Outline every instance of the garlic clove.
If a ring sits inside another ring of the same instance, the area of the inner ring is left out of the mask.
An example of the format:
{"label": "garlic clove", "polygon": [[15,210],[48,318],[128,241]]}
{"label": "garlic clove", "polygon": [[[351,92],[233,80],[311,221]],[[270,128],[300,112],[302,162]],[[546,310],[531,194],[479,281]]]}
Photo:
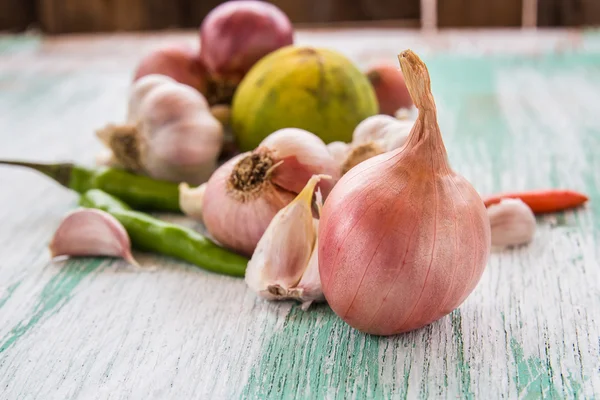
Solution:
{"label": "garlic clove", "polygon": [[376,156],[384,153],[385,151],[379,142],[373,141],[352,146],[345,159],[341,165],[341,173],[346,174],[350,169],[366,160]]}
{"label": "garlic clove", "polygon": [[[302,302],[301,308],[306,311],[310,306],[311,304],[325,301],[325,300],[322,290],[319,272],[318,257],[318,239],[317,237],[307,266],[298,284],[293,291],[296,295],[298,300]],[[318,220],[314,219],[315,232],[318,232]]]}
{"label": "garlic clove", "polygon": [[534,213],[524,202],[519,199],[512,199],[508,198],[502,200],[498,203],[490,206],[487,210],[490,221],[491,231],[491,242],[493,246],[500,247],[505,247],[526,244],[532,241],[536,230],[536,221]]}
{"label": "garlic clove", "polygon": [[295,193],[300,193],[311,177],[316,174],[325,174],[332,178],[318,183],[326,198],[340,176],[339,165],[329,152],[325,143],[317,136],[305,130],[294,128],[284,128],[273,133],[263,140],[257,149],[258,152],[265,151],[269,153],[275,162],[284,162],[274,170],[272,176],[273,183],[286,190]]}
{"label": "garlic clove", "polygon": [[327,148],[329,152],[336,162],[340,165],[344,162],[348,153],[350,149],[350,144],[344,142],[338,141],[327,144]]}
{"label": "garlic clove", "polygon": [[186,183],[181,183],[179,186],[179,200],[181,209],[184,214],[198,221],[202,222],[202,208],[203,200],[207,184],[205,183],[193,188]]}
{"label": "garlic clove", "polygon": [[166,83],[175,83],[175,80],[165,75],[155,74],[151,74],[141,78],[134,83],[131,88],[129,97],[128,108],[127,121],[134,124],[139,118],[139,109],[141,101],[147,96],[149,92]]}
{"label": "garlic clove", "polygon": [[312,213],[312,202],[314,190],[320,179],[328,176],[314,175],[309,180],[305,187],[293,201],[276,214],[258,243],[255,251],[248,264],[245,280],[250,289],[260,296],[269,300],[281,300],[301,297],[301,293],[294,289],[301,279],[308,265],[314,246],[316,235]]}
{"label": "garlic clove", "polygon": [[146,136],[146,150],[142,152],[142,162],[146,171],[154,178],[177,182],[188,182],[193,185],[198,185],[207,181],[215,170],[223,141],[223,132],[222,125],[208,113],[203,113],[192,119],[186,119],[172,124],[161,129],[149,130]]}
{"label": "garlic clove", "polygon": [[383,153],[400,148],[405,144],[415,121],[410,120],[400,120],[394,117],[387,115],[379,114],[367,118],[357,125],[353,134],[353,140],[345,158],[341,165],[343,175],[356,165],[368,159]]}
{"label": "garlic clove", "polygon": [[49,246],[50,253],[52,258],[63,256],[102,256],[121,257],[134,266],[140,266],[132,256],[130,239],[123,225],[111,215],[101,210],[81,208],[68,213],[61,222],[54,235]]}
{"label": "garlic clove", "polygon": [[129,122],[121,125],[110,124],[96,132],[97,136],[112,152],[115,164],[127,169],[146,174],[153,178],[175,182],[186,182],[195,186],[206,182],[217,166],[218,159],[222,149],[224,138],[224,127],[210,112],[207,100],[195,88],[176,82],[170,78],[149,75],[138,80],[131,92]]}
{"label": "garlic clove", "polygon": [[391,116],[378,114],[367,118],[357,125],[353,134],[352,146],[374,142],[378,144],[384,152],[390,151],[402,147],[406,142],[414,124],[414,120],[400,120]]}

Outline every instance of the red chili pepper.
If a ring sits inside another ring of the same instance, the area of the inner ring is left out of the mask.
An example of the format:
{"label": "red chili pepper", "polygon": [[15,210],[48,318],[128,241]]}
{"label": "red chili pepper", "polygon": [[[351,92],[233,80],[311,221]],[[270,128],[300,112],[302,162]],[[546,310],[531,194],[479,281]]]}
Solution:
{"label": "red chili pepper", "polygon": [[521,200],[531,208],[534,213],[547,213],[556,212],[571,208],[577,207],[588,201],[588,197],[581,193],[570,190],[551,189],[539,190],[519,192],[512,192],[502,193],[486,197],[484,201],[486,207],[498,203],[503,199],[512,198]]}

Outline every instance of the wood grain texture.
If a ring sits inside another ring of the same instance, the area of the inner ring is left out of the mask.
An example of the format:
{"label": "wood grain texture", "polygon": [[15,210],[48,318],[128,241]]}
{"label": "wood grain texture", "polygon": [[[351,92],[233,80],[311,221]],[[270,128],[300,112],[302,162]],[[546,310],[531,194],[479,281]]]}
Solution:
{"label": "wood grain texture", "polygon": [[184,9],[180,5],[178,1],[143,0],[39,0],[39,21],[45,33],[94,32],[123,31],[135,31],[153,29],[178,28],[182,26]]}
{"label": "wood grain texture", "polygon": [[[215,275],[166,258],[135,254],[146,269],[139,271],[111,259],[84,259],[50,262],[46,246],[62,216],[76,205],[76,196],[30,171],[0,168],[0,355],[0,399],[176,399],[185,398],[312,399],[413,398],[432,399],[592,399],[600,397],[600,174],[600,125],[597,106],[600,101],[600,37],[597,33],[551,32],[521,34],[508,32],[453,32],[423,37],[411,31],[363,30],[332,32],[300,32],[297,40],[339,49],[363,68],[375,59],[394,60],[396,52],[408,46],[423,56],[430,69],[441,127],[452,165],[483,193],[512,189],[564,186],[589,193],[592,201],[583,209],[540,218],[534,243],[493,253],[478,288],[457,311],[431,325],[405,335],[384,338],[359,334],[340,321],[325,304],[304,312],[294,303],[264,303],[246,289],[242,280]],[[0,42],[0,157],[45,160],[70,160],[90,164],[100,147],[92,131],[108,122],[124,119],[127,87],[136,59],[149,47],[175,39],[194,42],[196,33],[139,36],[81,37],[44,40],[22,37],[4,37]],[[182,217],[163,216],[175,221],[201,228]]]}
{"label": "wood grain texture", "polygon": [[539,26],[596,26],[600,24],[600,3],[596,0],[580,0],[576,1],[570,0],[538,0]]}
{"label": "wood grain texture", "polygon": [[20,32],[25,30],[36,23],[37,19],[35,3],[35,0],[0,0],[0,32],[6,31],[15,32]]}
{"label": "wood grain texture", "polygon": [[521,26],[522,6],[522,0],[489,0],[485,1],[475,0],[438,0],[437,7],[438,13],[437,18],[439,27],[516,27]]}

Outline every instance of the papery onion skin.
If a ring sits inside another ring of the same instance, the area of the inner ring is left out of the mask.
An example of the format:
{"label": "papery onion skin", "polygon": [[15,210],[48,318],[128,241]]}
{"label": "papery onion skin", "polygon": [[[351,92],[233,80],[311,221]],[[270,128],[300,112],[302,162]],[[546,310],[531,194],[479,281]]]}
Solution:
{"label": "papery onion skin", "polygon": [[295,193],[300,193],[312,175],[320,174],[329,175],[330,179],[319,180],[318,187],[325,199],[328,195],[340,176],[339,165],[330,153],[325,143],[317,136],[307,131],[296,128],[284,128],[273,133],[262,141],[258,148],[270,149],[273,159],[284,162],[274,170],[272,177],[274,183],[288,191]]}
{"label": "papery onion skin", "polygon": [[[202,211],[203,221],[209,233],[221,244],[244,255],[251,256],[258,242],[267,228],[270,222],[279,210],[294,200],[295,194],[277,188],[268,181],[267,193],[241,204],[227,189],[227,182],[235,166],[243,157],[248,156],[250,152],[239,155],[231,159],[216,170],[208,181],[203,198]],[[268,195],[271,201],[266,200],[265,195]]]}
{"label": "papery onion skin", "polygon": [[319,269],[324,294],[333,311],[350,325],[363,332],[378,335],[392,335],[420,328],[448,314],[462,303],[476,286],[485,268],[490,250],[490,225],[482,199],[468,181],[451,170],[438,127],[434,102],[430,92],[429,77],[422,83],[425,65],[412,53],[404,52],[402,57],[409,57],[411,94],[419,109],[419,115],[405,147],[373,157],[357,165],[342,177],[325,202],[319,229]]}
{"label": "papery onion skin", "polygon": [[214,8],[203,20],[200,30],[200,37],[201,45],[200,56],[212,74],[218,77],[238,82],[252,66],[265,55],[277,49],[293,43],[294,35],[292,24],[288,17],[276,6],[267,2],[251,0],[240,0],[236,1],[228,1]]}

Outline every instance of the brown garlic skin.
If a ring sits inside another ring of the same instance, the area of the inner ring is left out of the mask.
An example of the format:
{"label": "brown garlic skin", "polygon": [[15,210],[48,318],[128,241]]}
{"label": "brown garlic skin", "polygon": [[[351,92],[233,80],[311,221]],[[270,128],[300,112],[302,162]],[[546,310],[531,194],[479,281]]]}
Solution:
{"label": "brown garlic skin", "polygon": [[101,210],[80,208],[69,213],[62,220],[53,237],[49,246],[52,258],[63,256],[100,256],[121,257],[132,265],[139,266],[131,254],[131,244],[129,236],[122,224],[111,215]]}

